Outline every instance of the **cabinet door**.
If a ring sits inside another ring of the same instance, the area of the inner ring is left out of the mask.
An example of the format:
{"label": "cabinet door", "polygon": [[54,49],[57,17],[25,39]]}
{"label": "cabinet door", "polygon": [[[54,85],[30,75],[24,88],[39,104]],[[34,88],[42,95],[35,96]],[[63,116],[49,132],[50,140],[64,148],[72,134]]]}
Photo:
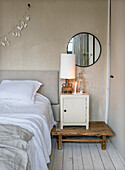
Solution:
{"label": "cabinet door", "polygon": [[87,99],[75,98],[64,98],[63,105],[64,103],[63,109],[64,107],[63,121],[66,123],[76,123],[81,122],[79,123],[85,122],[86,118],[85,117],[85,100]]}

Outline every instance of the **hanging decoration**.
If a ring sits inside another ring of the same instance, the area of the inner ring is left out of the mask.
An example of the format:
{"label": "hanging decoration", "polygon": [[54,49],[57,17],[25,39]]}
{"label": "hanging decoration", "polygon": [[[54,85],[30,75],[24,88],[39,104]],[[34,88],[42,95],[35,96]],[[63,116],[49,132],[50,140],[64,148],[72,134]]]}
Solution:
{"label": "hanging decoration", "polygon": [[0,38],[0,46],[5,46],[10,45],[10,40],[9,39],[11,34],[11,36],[17,38],[21,37],[21,34],[22,30],[27,28],[28,24],[28,23],[30,20],[29,9],[31,6],[32,5],[28,4],[28,8],[24,15],[23,16],[18,22],[16,25],[16,26],[13,27],[8,33],[1,37]]}

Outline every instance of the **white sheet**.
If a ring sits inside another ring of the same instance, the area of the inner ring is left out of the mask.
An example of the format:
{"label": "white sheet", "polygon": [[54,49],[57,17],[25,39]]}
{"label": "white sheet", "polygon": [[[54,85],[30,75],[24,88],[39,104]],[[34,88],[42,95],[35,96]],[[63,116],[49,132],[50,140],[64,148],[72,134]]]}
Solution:
{"label": "white sheet", "polygon": [[35,104],[23,105],[25,104],[18,104],[18,105],[11,102],[0,102],[0,123],[5,124],[15,124],[27,129],[34,133],[34,137],[32,139],[29,143],[28,154],[31,166],[31,170],[47,170],[47,163],[49,163],[49,156],[51,153],[51,140],[50,133],[51,129],[56,122],[54,120],[52,111],[51,106],[49,100],[45,97],[39,94],[37,94],[35,98]]}

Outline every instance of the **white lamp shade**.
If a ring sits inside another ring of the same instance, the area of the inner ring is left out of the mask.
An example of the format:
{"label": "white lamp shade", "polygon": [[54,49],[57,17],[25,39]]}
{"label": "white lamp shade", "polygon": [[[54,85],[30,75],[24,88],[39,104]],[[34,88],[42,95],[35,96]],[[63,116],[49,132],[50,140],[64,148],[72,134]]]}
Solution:
{"label": "white lamp shade", "polygon": [[75,57],[76,59],[75,54],[61,54],[60,67],[60,78],[63,79],[75,79]]}

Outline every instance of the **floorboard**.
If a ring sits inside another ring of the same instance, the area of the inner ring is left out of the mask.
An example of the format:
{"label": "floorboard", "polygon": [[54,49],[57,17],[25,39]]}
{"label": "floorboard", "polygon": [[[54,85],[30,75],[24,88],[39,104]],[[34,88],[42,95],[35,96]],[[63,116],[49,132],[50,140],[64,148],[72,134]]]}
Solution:
{"label": "floorboard", "polygon": [[63,147],[64,145],[64,152],[65,150],[64,154],[63,165],[63,170],[72,170],[73,168],[73,156],[72,147],[72,143],[64,143]]}
{"label": "floorboard", "polygon": [[80,143],[72,143],[73,151],[73,169],[76,170],[83,170],[83,166],[81,153],[80,148]]}
{"label": "floorboard", "polygon": [[125,170],[125,165],[123,160],[121,156],[109,139],[107,141],[107,148],[106,150],[102,150],[101,148],[101,144],[99,143],[80,143],[64,142],[63,144],[63,148],[62,150],[58,150],[56,138],[54,137],[53,136],[52,143],[52,153],[50,159],[51,161],[49,165],[48,166],[49,170],[104,170],[102,169],[109,170]]}
{"label": "floorboard", "polygon": [[113,163],[116,170],[125,170],[125,167],[119,156],[119,155],[116,150],[112,143],[111,144],[110,139],[107,143],[107,151]]}
{"label": "floorboard", "polygon": [[56,145],[55,149],[54,160],[53,161],[52,170],[62,170],[63,168],[63,148],[62,150],[58,150],[57,143],[56,141],[56,143],[55,147]]}
{"label": "floorboard", "polygon": [[88,143],[89,147],[92,159],[94,167],[95,170],[104,170],[104,168],[102,160],[100,156],[97,148],[95,143],[89,143],[89,145]]}
{"label": "floorboard", "polygon": [[85,145],[81,144],[81,148],[82,158],[84,170],[94,170],[93,162],[92,159],[89,148],[88,143],[84,143],[84,144]]}
{"label": "floorboard", "polygon": [[107,150],[102,150],[99,143],[97,145],[96,143],[98,150],[98,151],[100,155],[102,161],[105,169],[110,170],[115,170],[115,168],[113,164],[111,159],[110,158],[109,154],[108,154]]}

